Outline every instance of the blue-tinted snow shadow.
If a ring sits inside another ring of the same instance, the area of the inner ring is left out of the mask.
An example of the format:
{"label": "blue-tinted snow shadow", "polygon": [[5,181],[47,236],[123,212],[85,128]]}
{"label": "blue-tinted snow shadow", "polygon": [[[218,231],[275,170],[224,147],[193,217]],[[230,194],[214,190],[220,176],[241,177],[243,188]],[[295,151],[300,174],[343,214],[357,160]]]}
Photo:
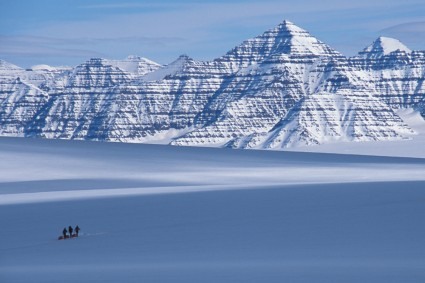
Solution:
{"label": "blue-tinted snow shadow", "polygon": [[20,138],[0,137],[0,151],[58,156],[91,160],[108,163],[124,162],[129,165],[137,164],[155,170],[163,170],[173,166],[183,169],[202,166],[211,166],[228,164],[247,167],[268,166],[298,164],[325,164],[337,166],[342,163],[347,164],[425,164],[425,158],[397,157],[392,157],[343,154],[284,151],[244,150],[221,148],[193,147],[184,147],[165,145],[122,143],[85,141],[51,140],[36,138]]}
{"label": "blue-tinted snow shadow", "polygon": [[[170,182],[153,180],[135,179],[124,179],[102,178],[97,179],[95,178],[89,178],[87,179],[68,179],[46,180],[17,181],[15,182],[0,182],[0,194],[32,193],[39,192],[61,191],[76,190],[84,190],[107,189],[141,188],[146,187],[157,187],[178,186],[189,185],[186,183],[176,181]],[[192,182],[190,185],[194,185]]]}
{"label": "blue-tinted snow shadow", "polygon": [[[280,282],[306,283],[315,282],[415,283],[425,281],[425,255],[423,215],[425,215],[425,181],[412,182],[391,182],[301,185],[258,189],[162,195],[139,196],[19,205],[0,207],[0,214],[9,216],[0,219],[0,238],[0,276],[11,282],[26,282],[40,279],[44,282],[71,282],[79,281],[92,282]],[[68,241],[54,240],[64,225],[77,224],[90,236]]]}

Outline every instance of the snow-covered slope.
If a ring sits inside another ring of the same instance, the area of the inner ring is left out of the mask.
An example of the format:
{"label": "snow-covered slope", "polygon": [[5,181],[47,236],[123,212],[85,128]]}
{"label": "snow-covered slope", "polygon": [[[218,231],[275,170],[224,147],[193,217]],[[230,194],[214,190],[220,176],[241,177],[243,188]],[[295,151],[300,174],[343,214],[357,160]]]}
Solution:
{"label": "snow-covered slope", "polygon": [[424,82],[425,74],[425,51],[411,51],[396,40],[385,38],[378,38],[371,46],[360,52],[358,56],[349,59],[350,70],[348,75],[352,83],[357,87],[366,89],[372,94],[382,100],[393,109],[408,108],[415,108],[418,103],[424,99],[425,95],[425,86]]}
{"label": "snow-covered slope", "polygon": [[367,47],[362,51],[358,53],[360,54],[358,55],[362,56],[367,59],[376,59],[389,54],[396,51],[400,52],[411,53],[411,50],[398,40],[396,39],[385,37],[380,37],[369,46]]}
{"label": "snow-covered slope", "polygon": [[32,67],[28,69],[24,69],[9,63],[3,60],[0,60],[0,80],[1,82],[10,80],[14,80],[18,78],[26,83],[32,84],[37,87],[42,87],[51,83],[59,76],[63,76],[68,74],[72,68],[68,67],[54,67],[46,65],[37,65]]}
{"label": "snow-covered slope", "polygon": [[405,123],[409,124],[411,128],[415,131],[413,138],[405,140],[393,141],[365,142],[358,142],[354,143],[350,142],[343,142],[315,145],[317,146],[304,146],[289,148],[287,150],[307,152],[341,153],[346,154],[376,155],[383,156],[390,156],[415,157],[425,158],[425,151],[422,150],[425,143],[425,121],[418,110],[406,108],[408,109],[402,109],[396,110],[397,114],[402,118]]}
{"label": "snow-covered slope", "polygon": [[185,68],[193,59],[192,59],[186,55],[181,55],[181,56],[171,63],[146,73],[145,76],[143,76],[142,80],[147,81],[160,81],[164,79],[168,76],[171,76],[184,72]]}
{"label": "snow-covered slope", "polygon": [[274,149],[340,142],[377,140],[381,141],[407,138],[414,134],[400,118],[394,114],[392,110],[382,102],[368,95],[358,94],[355,99],[340,93],[331,94],[327,93],[317,93],[304,98],[289,112],[287,116],[278,123],[267,133],[255,134],[231,141],[227,146],[239,148],[255,148]]}
{"label": "snow-covered slope", "polygon": [[234,73],[242,67],[246,67],[254,63],[260,63],[271,56],[284,54],[304,59],[305,58],[321,56],[341,56],[341,54],[319,40],[312,36],[306,31],[290,22],[286,20],[274,28],[267,31],[263,34],[252,39],[247,40],[227,53],[226,55],[215,60],[221,62],[229,66]]}
{"label": "snow-covered slope", "polygon": [[[425,281],[425,254],[423,217],[424,211],[425,159],[237,150],[55,140],[0,138],[0,281],[10,283],[33,282],[54,283],[156,282],[160,283],[181,282],[229,283],[238,282],[279,282],[308,283],[315,282],[416,283]],[[62,241],[56,240],[65,226],[78,224],[81,229],[80,238]]]}
{"label": "snow-covered slope", "polygon": [[95,58],[88,61],[74,68],[69,76],[63,77],[50,86],[49,97],[48,101],[27,127],[27,135],[54,138],[83,139],[91,133],[92,128],[96,127],[99,123],[97,116],[107,114],[102,110],[114,100],[112,89],[119,85],[130,81],[132,77],[129,73],[122,70],[109,64],[106,60]]}
{"label": "snow-covered slope", "polygon": [[4,80],[0,82],[0,134],[3,136],[25,136],[25,130],[43,106],[44,107],[48,100],[48,94],[44,91],[32,85],[22,81],[18,78],[14,79]]}
{"label": "snow-covered slope", "polygon": [[[39,68],[30,72],[44,72],[42,76],[30,76],[28,71],[3,62],[0,69],[0,80],[8,85],[19,75],[21,80],[46,92],[48,98],[43,107],[26,111],[37,114],[23,128],[12,130],[25,136],[133,142],[162,143],[166,141],[175,145],[214,146],[227,146],[241,148],[270,148],[275,149],[340,141],[373,141],[400,140],[414,138],[413,131],[393,110],[411,108],[418,109],[422,114],[425,95],[425,51],[412,51],[395,39],[380,37],[356,56],[348,59],[301,28],[288,21],[284,22],[252,39],[247,40],[213,61],[198,61],[184,55],[167,65],[161,66],[145,58],[131,56],[124,60],[93,59],[70,70]],[[14,128],[13,123],[3,127]]]}
{"label": "snow-covered slope", "polygon": [[42,65],[35,65],[30,68],[33,71],[47,71],[52,72],[64,70],[70,70],[73,68],[64,66],[57,67],[51,66],[44,64],[40,64]]}
{"label": "snow-covered slope", "polygon": [[0,74],[2,79],[4,79],[6,76],[14,78],[13,75],[14,74],[20,73],[24,71],[25,70],[17,66],[3,60],[0,60]]}
{"label": "snow-covered slope", "polygon": [[142,76],[149,73],[154,71],[161,67],[161,65],[146,58],[141,57],[132,55],[131,55],[126,58],[127,59],[121,60],[105,60],[105,63],[121,69],[130,73],[136,77]]}

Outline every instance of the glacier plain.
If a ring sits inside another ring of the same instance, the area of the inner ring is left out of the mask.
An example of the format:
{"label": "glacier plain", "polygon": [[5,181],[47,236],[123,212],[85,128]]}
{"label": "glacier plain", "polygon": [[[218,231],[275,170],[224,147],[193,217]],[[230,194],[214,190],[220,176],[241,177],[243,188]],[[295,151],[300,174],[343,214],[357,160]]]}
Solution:
{"label": "glacier plain", "polygon": [[[413,283],[425,281],[425,224],[425,158],[387,157],[319,153],[252,151],[209,148],[173,147],[162,145],[132,144],[56,140],[0,138],[0,282],[296,282],[334,282]],[[58,241],[57,237],[65,226],[79,224],[82,235],[77,239]]]}

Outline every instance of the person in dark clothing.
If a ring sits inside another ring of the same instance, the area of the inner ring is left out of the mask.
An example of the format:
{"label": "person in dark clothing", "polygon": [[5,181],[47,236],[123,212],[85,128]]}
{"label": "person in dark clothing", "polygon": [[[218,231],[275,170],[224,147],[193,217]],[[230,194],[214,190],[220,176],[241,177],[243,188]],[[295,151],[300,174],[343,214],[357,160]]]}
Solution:
{"label": "person in dark clothing", "polygon": [[76,236],[78,237],[80,229],[78,225],[75,227]]}
{"label": "person in dark clothing", "polygon": [[72,236],[73,229],[72,226],[69,226],[68,229],[69,235],[70,233],[70,239]]}
{"label": "person in dark clothing", "polygon": [[65,227],[63,230],[63,238],[66,239],[67,235],[67,230]]}

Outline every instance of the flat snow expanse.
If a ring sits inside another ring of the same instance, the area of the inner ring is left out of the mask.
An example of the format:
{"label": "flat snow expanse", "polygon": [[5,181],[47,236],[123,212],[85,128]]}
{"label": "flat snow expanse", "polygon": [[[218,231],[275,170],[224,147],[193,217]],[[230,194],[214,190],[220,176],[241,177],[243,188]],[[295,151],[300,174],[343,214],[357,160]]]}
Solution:
{"label": "flat snow expanse", "polygon": [[[425,159],[286,152],[251,151],[150,145],[0,138],[0,282],[295,282],[356,282],[393,283],[425,282]],[[79,239],[57,241],[58,237],[65,226],[78,224],[82,229]]]}

